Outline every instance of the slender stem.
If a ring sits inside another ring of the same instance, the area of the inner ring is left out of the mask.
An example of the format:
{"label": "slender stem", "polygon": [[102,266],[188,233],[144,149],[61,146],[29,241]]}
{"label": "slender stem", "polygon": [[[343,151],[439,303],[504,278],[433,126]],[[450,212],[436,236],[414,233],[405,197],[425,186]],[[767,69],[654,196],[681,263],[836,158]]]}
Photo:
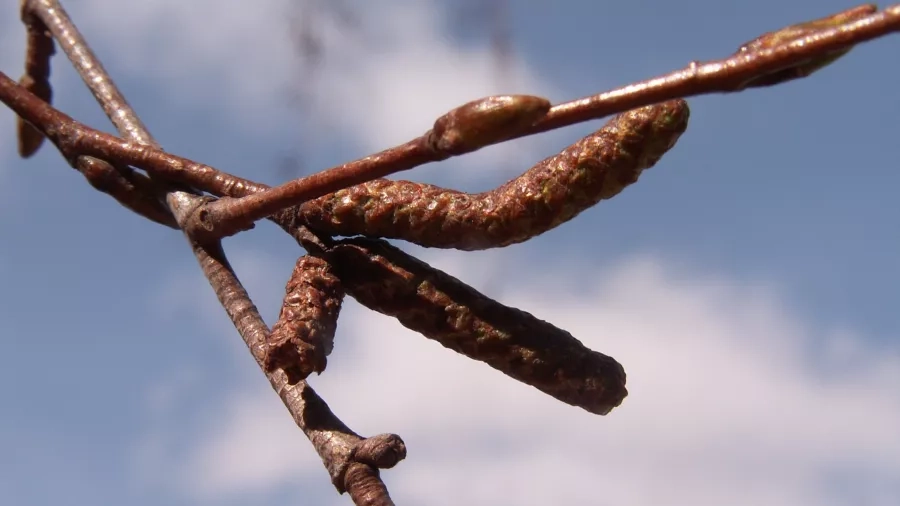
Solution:
{"label": "slender stem", "polygon": [[[780,43],[755,47],[749,50],[745,46],[729,58],[703,63],[693,62],[685,68],[668,74],[588,97],[557,105],[531,126],[525,125],[509,134],[469,145],[462,144],[452,151],[433,150],[434,144],[425,144],[428,134],[375,155],[324,171],[313,176],[292,181],[237,201],[225,200],[211,204],[194,230],[196,235],[204,234],[211,238],[226,236],[247,228],[248,223],[262,219],[284,208],[299,204],[339,188],[362,182],[476,150],[493,143],[559,128],[667,100],[704,94],[738,92],[747,88],[777,84],[789,78],[766,82],[763,77],[794,67],[805,68],[811,60],[815,61],[860,43],[900,30],[900,4],[876,13],[870,13],[870,8],[860,6],[824,19],[836,19],[835,24],[822,26],[811,24],[808,32]],[[793,73],[789,79],[804,77],[837,57],[832,57],[828,62],[804,72]]]}
{"label": "slender stem", "polygon": [[[22,0],[23,18],[36,18],[58,43],[119,133],[131,142],[159,148],[159,144],[153,138],[117,87],[89,46],[57,0]],[[151,173],[148,181],[123,164],[116,162],[119,178],[109,170],[114,159],[79,156],[70,158],[74,166],[87,177],[93,174],[92,184],[101,183],[114,198],[128,208],[157,222],[170,226],[176,222],[164,204],[164,196],[167,189],[172,190],[176,189],[171,182],[161,180]],[[125,184],[126,179],[140,184]],[[97,179],[101,173],[103,178]],[[151,203],[155,199],[157,204]]]}
{"label": "slender stem", "polygon": [[[325,402],[304,382],[294,385],[289,384],[284,371],[278,370],[266,375],[294,419],[313,444],[331,474],[336,487],[342,492],[347,491],[356,504],[380,504],[388,506],[393,504],[383,483],[378,477],[378,462],[389,468],[405,457],[405,445],[397,435],[383,435],[365,439],[351,431],[332,413]],[[134,143],[155,148],[159,146],[114,84],[56,0],[34,0],[29,6],[46,23],[121,134]],[[199,245],[188,238],[197,260],[224,308],[260,366],[265,358],[265,341],[270,331],[229,264],[219,241]],[[167,206],[181,226],[187,216],[195,215],[196,206],[202,206],[205,199],[181,190],[165,181]],[[106,171],[112,166],[101,161],[95,163],[82,153],[78,155],[76,163],[86,169]],[[80,128],[75,122],[60,115],[63,130],[73,127]],[[0,88],[9,88],[9,79],[0,73]],[[70,156],[76,149],[62,150]],[[159,178],[158,174],[151,173],[151,179]],[[379,452],[373,453],[370,448],[377,448]],[[382,444],[372,444],[373,440]]]}
{"label": "slender stem", "polygon": [[105,70],[103,66],[57,0],[25,0],[25,4],[32,13],[43,21],[103,109],[105,113],[122,136],[133,142],[155,147],[159,146]]}
{"label": "slender stem", "polygon": [[693,62],[683,69],[601,93],[554,106],[544,118],[521,136],[526,136],[590,120],[653,103],[676,98],[685,98],[704,94],[740,92],[757,78],[789,67],[804,64],[815,57],[900,31],[900,3],[873,14],[836,26],[814,32],[784,44],[760,48],[753,51],[739,51],[728,58],[703,63]]}
{"label": "slender stem", "polygon": [[[251,195],[239,201],[228,200],[212,203],[206,211],[197,214],[195,222],[185,224],[193,237],[210,240],[248,228],[256,221],[279,210],[323,195],[341,188],[446,158],[450,153],[435,150],[427,134],[394,148],[273,188],[269,188],[226,174],[209,166],[147,147],[138,147],[79,124],[45,104],[30,102],[4,82],[0,82],[0,97],[21,116],[47,134],[65,152],[76,151],[101,158],[112,159],[217,195]],[[786,68],[797,67],[850,46],[900,30],[900,4],[882,11],[810,33],[782,44],[766,45],[742,51],[726,59],[702,63],[694,63],[679,71],[589,97],[557,105],[532,126],[513,134],[509,138],[533,134],[601,117],[672,98],[692,96],[707,93],[740,91],[749,86],[761,86],[760,78]]]}
{"label": "slender stem", "polygon": [[[378,467],[390,468],[405,457],[407,448],[399,436],[388,434],[363,438],[346,426],[331,410],[306,381],[291,384],[283,371],[276,370],[266,374],[271,386],[278,394],[297,425],[312,443],[323,462],[339,492],[347,492],[358,506],[376,504],[387,506],[393,505],[386,487],[379,477]],[[269,330],[219,247],[204,247],[194,244],[194,250],[203,271],[233,323],[259,366],[264,369]]]}

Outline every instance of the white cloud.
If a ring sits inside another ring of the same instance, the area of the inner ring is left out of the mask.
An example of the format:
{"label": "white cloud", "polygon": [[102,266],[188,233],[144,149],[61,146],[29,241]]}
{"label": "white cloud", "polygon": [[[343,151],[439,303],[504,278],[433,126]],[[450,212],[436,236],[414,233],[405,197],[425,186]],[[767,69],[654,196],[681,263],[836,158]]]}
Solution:
{"label": "white cloud", "polygon": [[449,41],[444,24],[444,13],[431,2],[396,1],[383,2],[366,17],[366,26],[378,29],[377,33],[368,33],[361,37],[348,36],[345,32],[331,31],[330,41],[335,48],[334,59],[325,61],[325,73],[321,79],[321,89],[327,92],[317,104],[322,118],[339,126],[339,131],[358,131],[362,140],[371,149],[378,149],[405,141],[424,132],[437,117],[457,106],[474,99],[497,93],[515,93],[550,94],[554,86],[540,78],[521,60],[513,61],[512,89],[497,80],[495,60],[487,47],[462,48]]}
{"label": "white cloud", "polygon": [[[439,504],[602,504],[779,505],[840,504],[828,487],[828,476],[843,465],[894,481],[900,478],[900,354],[871,348],[863,337],[844,330],[827,336],[812,336],[803,321],[785,311],[771,286],[743,286],[724,278],[686,271],[652,258],[637,259],[607,270],[577,273],[561,267],[530,279],[499,253],[479,257],[480,269],[504,280],[502,300],[566,328],[593,348],[611,354],[627,367],[630,395],[623,405],[604,419],[561,404],[478,363],[465,359],[400,327],[395,321],[348,303],[329,370],[312,382],[341,417],[360,433],[397,432],[410,448],[408,460],[385,474],[399,502]],[[298,437],[276,396],[263,386],[235,392],[222,411],[207,421],[209,428],[176,471],[194,477],[184,493],[209,499],[229,494],[262,491],[293,482],[302,473],[320,476],[323,489],[329,486],[312,449]],[[496,283],[459,266],[458,255],[437,254],[429,259],[480,285]],[[857,496],[874,493],[874,485],[858,484]],[[819,359],[810,351],[817,346],[832,350]],[[882,504],[899,499],[885,491]]]}
{"label": "white cloud", "polygon": [[[272,484],[272,477],[276,476],[274,483],[293,483],[310,459],[308,454],[297,449],[310,446],[307,440],[296,427],[286,410],[266,397],[244,393],[230,399],[218,416],[227,421],[214,429],[202,443],[202,451],[190,453],[180,474],[184,487],[197,487],[194,491],[198,495],[208,497],[250,490],[259,490],[261,484]],[[328,475],[322,471],[323,478]]]}
{"label": "white cloud", "polygon": [[[627,367],[631,396],[606,419],[564,405],[403,329],[398,323],[347,303],[329,370],[312,381],[340,416],[360,433],[397,432],[409,443],[409,459],[384,475],[400,503],[540,504],[795,505],[832,504],[825,481],[833,466],[849,465],[900,480],[900,356],[871,348],[864,337],[842,328],[825,337],[809,335],[808,325],[780,307],[776,291],[690,272],[656,259],[638,260],[599,272],[573,273],[563,264],[527,278],[511,264],[509,250],[475,255],[429,252],[428,258],[504,300],[571,331],[593,348],[613,355]],[[101,56],[168,92],[177,104],[230,113],[233,123],[274,130],[283,125],[265,120],[285,111],[284,94],[297,76],[284,18],[289,2],[183,1],[122,2],[91,0],[67,6]],[[447,39],[435,2],[401,1],[366,8],[366,36],[342,35],[327,18],[322,21],[330,56],[317,78],[315,112],[327,128],[322,136],[338,133],[365,149],[379,149],[424,132],[436,116],[468,100],[498,91],[489,55],[484,48],[459,48]],[[195,498],[215,499],[238,493],[257,493],[293,483],[307,472],[322,491],[330,487],[316,455],[291,424],[276,396],[257,378],[206,413],[195,413],[200,429],[196,438],[165,422],[149,428],[136,456],[143,477]],[[166,293],[172,308],[198,307],[217,333],[228,327],[206,286],[199,280],[202,298],[188,282]],[[517,91],[552,95],[552,87],[520,61],[515,64]],[[179,388],[148,392],[148,410],[210,385],[187,382]],[[507,156],[502,147],[466,160],[489,164]],[[286,272],[279,272],[266,290],[264,297],[280,296]],[[246,264],[266,279],[267,258]],[[814,346],[827,350],[815,360]],[[885,493],[883,504],[899,500]]]}
{"label": "white cloud", "polygon": [[[495,63],[488,47],[462,48],[449,40],[439,3],[404,0],[382,1],[356,8],[363,27],[362,31],[345,30],[324,9],[314,21],[328,53],[321,66],[309,80],[300,75],[299,58],[291,40],[288,17],[297,14],[285,0],[240,1],[236,0],[155,0],[133,4],[107,0],[91,0],[70,6],[73,17],[101,57],[162,90],[181,108],[198,108],[228,113],[234,123],[262,136],[298,122],[291,116],[310,114],[305,136],[319,137],[310,141],[353,143],[355,156],[390,147],[424,133],[438,116],[470,100],[497,93],[553,94],[554,85],[539,77],[522,58],[510,64],[511,89],[498,81]],[[480,166],[515,165],[517,170],[550,154],[526,141],[488,149],[470,158]],[[289,91],[306,86],[312,99],[309,110],[289,108]]]}
{"label": "white cloud", "polygon": [[221,107],[240,115],[251,114],[257,106],[272,107],[283,97],[273,96],[291,77],[291,51],[285,17],[290,2],[275,0],[263,0],[251,3],[234,0],[200,1],[157,0],[132,4],[106,0],[91,0],[67,7],[73,18],[91,45],[97,47],[100,59],[110,58],[137,77],[147,79],[169,93],[174,102],[206,108]]}

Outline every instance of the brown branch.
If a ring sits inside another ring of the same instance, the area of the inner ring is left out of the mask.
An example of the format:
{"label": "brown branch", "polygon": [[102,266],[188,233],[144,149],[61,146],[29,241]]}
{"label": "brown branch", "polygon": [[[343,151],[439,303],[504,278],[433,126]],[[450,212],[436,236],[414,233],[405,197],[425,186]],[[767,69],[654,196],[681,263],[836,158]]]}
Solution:
{"label": "brown branch", "polygon": [[487,97],[467,103],[443,115],[435,121],[433,129],[425,134],[398,147],[303,178],[239,199],[222,199],[208,205],[190,232],[195,237],[217,238],[234,234],[251,223],[271,215],[295,203],[313,199],[327,193],[418,166],[428,162],[441,160],[510,138],[531,125],[546,114],[551,104],[541,97],[518,95],[510,96]]}
{"label": "brown branch", "polygon": [[[725,59],[702,64],[694,63],[682,70],[605,93],[555,106],[532,127],[514,137],[553,129],[670,99],[707,93],[739,91],[748,87],[768,85],[764,77],[781,72],[778,82],[807,75],[810,69],[820,67],[825,58],[833,61],[835,53],[854,45],[900,29],[900,6],[893,6],[880,12],[862,16],[870,10],[862,6],[831,17],[842,21],[836,25],[821,21],[808,29],[798,38],[770,37],[770,42],[746,46],[735,55]],[[79,124],[40,101],[31,102],[0,78],[0,97],[21,116],[47,135],[64,153],[75,152],[138,167],[154,174],[218,195],[235,194],[253,187],[258,191],[263,187],[233,177],[206,165],[150,148],[135,146]],[[374,155],[263,191],[239,204],[227,199],[214,204],[214,214],[199,212],[195,218],[200,222],[189,225],[193,237],[215,238],[221,234],[217,220],[226,223],[227,234],[251,227],[258,214],[314,198],[348,186],[445,158],[448,154],[435,152],[424,136]],[[795,74],[784,74],[785,69],[801,69]],[[794,31],[794,26],[779,31]]]}
{"label": "brown branch", "polygon": [[76,121],[67,115],[57,110],[13,81],[5,74],[0,71],[0,100],[21,117],[40,131],[53,143],[70,163],[79,156],[90,156],[123,166],[133,166],[146,170],[150,176],[180,183],[202,189],[207,188],[230,190],[260,187],[256,184],[224,173],[210,166],[198,163],[137,142],[132,142],[107,134]]}
{"label": "brown branch", "polygon": [[42,21],[68,57],[77,72],[103,109],[105,113],[121,135],[132,142],[155,147],[159,146],[118,89],[98,59],[57,0],[23,0],[23,9]]}
{"label": "brown branch", "polygon": [[[29,28],[29,46],[26,60],[34,60],[31,33],[39,29],[48,40],[52,51],[53,36],[58,42],[107,115],[121,134],[133,141],[153,146],[157,145],[103,68],[57,0],[22,0],[21,8],[23,20]],[[72,166],[81,172],[94,187],[110,195],[127,208],[154,221],[170,227],[175,227],[175,219],[157,196],[162,194],[159,181],[154,182],[123,164],[116,163],[110,164],[103,159],[71,153],[66,156]],[[46,63],[45,73],[49,76],[49,56],[40,63]],[[37,94],[38,98],[45,98]]]}
{"label": "brown branch", "polygon": [[[382,435],[367,439],[362,438],[347,428],[305,382],[295,387],[287,383],[287,375],[281,374],[266,375],[300,427],[313,443],[330,473],[337,490],[350,494],[356,504],[393,504],[383,484],[378,477],[378,467],[391,467],[405,456],[405,445],[397,435]],[[55,36],[63,39],[61,44],[119,131],[133,142],[154,147],[158,145],[119,92],[57,2],[50,0],[39,0],[36,7],[43,20],[54,29]],[[218,241],[203,245],[189,241],[200,265],[223,306],[260,366],[264,357],[264,342],[269,333],[256,308],[231,268]],[[196,215],[195,209],[208,200],[184,191],[179,191],[170,184],[165,184],[168,207],[182,226],[187,217]],[[91,158],[78,154],[77,165],[104,171],[111,166],[103,162],[93,163]],[[155,188],[144,185],[136,188],[146,192]],[[69,150],[67,154],[71,159],[75,151]]]}
{"label": "brown branch", "polygon": [[[116,129],[129,141],[155,148],[159,146],[117,87],[89,46],[57,0],[22,0],[23,19],[31,20],[55,38]],[[72,165],[85,175],[94,186],[108,193],[127,208],[152,220],[173,227],[175,220],[163,203],[166,191],[178,188],[168,181],[163,181],[151,174],[149,178],[135,172],[125,164],[119,163],[112,157],[93,158],[69,152],[66,156]],[[116,166],[114,171],[109,170],[112,165]],[[103,160],[112,160],[111,164]]]}
{"label": "brown branch", "polygon": [[[392,504],[377,469],[391,467],[405,456],[405,445],[396,434],[361,438],[339,420],[301,377],[325,367],[343,287],[358,300],[451,349],[488,364],[567,403],[605,415],[626,396],[624,370],[614,359],[588,349],[571,335],[531,315],[499,304],[450,276],[381,241],[358,239],[333,242],[306,229],[304,222],[330,233],[358,233],[412,239],[424,244],[472,249],[521,241],[563,222],[598,200],[617,194],[669,148],[686,126],[687,108],[680,100],[625,113],[609,125],[506,186],[480,196],[473,208],[472,196],[428,186],[377,181],[341,191],[348,186],[506,140],[679,97],[773,85],[809,75],[845,54],[856,44],[900,29],[900,5],[876,14],[874,6],[861,6],[824,19],[792,26],[754,39],[728,59],[691,66],[668,75],[554,107],[539,97],[491,97],[463,105],[436,121],[433,129],[417,140],[273,189],[161,151],[113,83],[56,0],[22,0],[22,14],[29,37],[25,76],[20,87],[0,72],[0,98],[19,114],[20,154],[33,154],[45,134],[92,184],[147,218],[185,230],[205,275],[256,360],[301,429],[312,442],[340,492],[348,491],[356,504]],[[267,215],[291,233],[314,255],[301,258],[288,286],[280,320],[271,334],[228,263],[218,238],[245,229]],[[49,60],[54,48],[49,29],[127,142],[87,127],[50,107]],[[384,196],[400,198],[403,189],[421,193],[399,206],[366,207]],[[438,229],[452,227],[455,219],[477,222],[479,236],[465,226],[442,238]],[[247,198],[216,200],[195,195],[195,188],[215,194]],[[353,209],[337,210],[338,195],[353,197]],[[299,210],[284,208],[337,191]],[[147,170],[149,178],[133,171],[129,165]]]}
{"label": "brown branch", "polygon": [[145,176],[127,167],[114,166],[104,161],[89,156],[78,156],[74,166],[88,181],[94,188],[115,198],[120,204],[138,214],[155,222],[174,229],[179,229],[170,211],[155,197],[157,192],[153,183]]}
{"label": "brown branch", "polygon": [[[377,436],[372,440],[363,439],[348,429],[334,417],[323,401],[305,384],[295,387],[288,386],[284,373],[269,379],[304,432],[313,442],[327,466],[339,491],[349,491],[356,504],[392,504],[384,486],[373,488],[373,478],[378,472],[371,462],[388,468],[405,456],[405,447],[397,435]],[[216,243],[208,246],[210,251],[194,243],[194,251],[210,283],[245,340],[258,358],[260,346],[254,346],[268,331],[251,301],[228,265],[220,245]],[[154,141],[105,73],[91,82],[99,84],[93,91],[109,116],[115,119],[117,128],[135,142],[156,145]],[[93,184],[107,188],[117,188],[112,194],[122,195],[118,189],[124,188],[125,178],[109,177],[117,173],[109,164],[80,154],[75,162]],[[72,27],[64,26],[68,19],[57,20],[64,33],[70,36],[68,48],[81,56],[79,70],[85,70],[84,77],[98,71],[99,63],[91,65],[92,55]],[[184,192],[169,193],[172,206],[184,211],[198,204],[198,197]],[[353,456],[361,449],[378,448],[380,453],[362,451],[360,459]],[[139,192],[138,187],[132,185],[128,191],[132,194]],[[139,190],[146,192],[149,188],[145,184]],[[42,2],[39,7],[48,7],[49,2]],[[75,150],[69,150],[67,154],[72,157]],[[65,13],[60,10],[56,14],[64,17]]]}
{"label": "brown branch", "polygon": [[567,148],[561,153],[536,164],[532,169],[494,190],[478,194],[469,194],[420,183],[379,179],[332,193],[301,205],[298,210],[299,221],[314,230],[329,235],[398,238],[424,246],[473,250],[504,246],[524,241],[562,224],[603,199],[609,199],[637,180],[643,170],[653,166],[674,144],[687,127],[689,108],[684,100],[674,100],[622,113],[610,120],[604,127]]}
{"label": "brown branch", "polygon": [[256,221],[287,207],[300,204],[322,194],[320,189],[339,185],[334,179],[347,175],[347,181],[362,182],[476,150],[496,142],[550,130],[667,100],[717,92],[724,93],[740,91],[750,87],[768,86],[804,77],[829,64],[847,52],[853,45],[900,30],[900,4],[876,13],[874,6],[862,6],[811,22],[791,26],[763,36],[742,46],[736,54],[726,59],[701,64],[694,62],[685,69],[604,93],[555,106],[531,127],[526,121],[515,131],[490,141],[462,144],[454,152],[429,150],[435,144],[423,145],[424,136],[378,154],[281,185],[237,201],[225,199],[211,204],[196,229],[195,237],[205,233],[211,238],[230,235],[248,227],[247,221]]}
{"label": "brown branch", "polygon": [[[744,45],[733,55],[727,58],[703,63],[693,62],[683,69],[654,78],[634,83],[602,93],[554,106],[546,116],[523,135],[529,135],[587,121],[653,103],[676,98],[686,98],[703,94],[740,92],[748,88],[768,86],[808,76],[811,62],[813,70],[817,70],[815,63],[824,59],[833,61],[834,54],[856,45],[900,30],[900,3],[875,13],[875,7],[870,5],[856,7],[813,22],[798,38],[772,38],[770,43],[752,45],[753,41]],[[778,32],[795,32],[798,25],[792,25],[777,31],[766,34],[754,41]],[[763,78],[774,75],[781,77],[770,82]],[[828,19],[840,20],[838,24],[829,24]],[[792,69],[801,71],[794,74]]]}

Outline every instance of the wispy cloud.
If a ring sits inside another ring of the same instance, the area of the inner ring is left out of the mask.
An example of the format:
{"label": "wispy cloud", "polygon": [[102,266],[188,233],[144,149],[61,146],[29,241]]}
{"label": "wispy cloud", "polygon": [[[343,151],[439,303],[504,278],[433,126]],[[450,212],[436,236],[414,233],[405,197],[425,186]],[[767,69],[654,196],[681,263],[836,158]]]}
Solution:
{"label": "wispy cloud", "polygon": [[[116,49],[100,53],[137,78],[158,83],[160,89],[171,90],[172,100],[186,107],[215,107],[232,115],[236,124],[248,125],[255,133],[284,127],[284,122],[295,124],[286,113],[289,91],[307,87],[312,108],[290,114],[308,114],[310,127],[305,134],[330,142],[339,134],[342,143],[354,142],[362,152],[386,148],[424,133],[439,115],[469,100],[496,93],[552,93],[553,85],[540,77],[521,59],[511,62],[512,91],[497,81],[495,63],[488,47],[463,48],[451,42],[439,2],[388,1],[360,8],[359,17],[365,20],[363,31],[351,31],[344,28],[323,9],[315,20],[328,56],[312,76],[302,76],[297,51],[292,44],[287,17],[296,14],[288,1],[272,0],[253,2],[200,0],[191,2],[160,0],[131,5],[105,0],[91,0],[70,8],[95,45]],[[496,148],[480,158],[480,163],[492,165],[510,160],[512,149]]]}
{"label": "wispy cloud", "polygon": [[[619,504],[836,504],[827,480],[837,470],[851,465],[888,480],[899,480],[900,354],[868,347],[864,338],[845,331],[822,336],[810,334],[809,325],[783,309],[776,290],[765,286],[745,286],[724,278],[678,268],[654,258],[636,259],[609,269],[575,271],[563,268],[544,273],[543,280],[512,275],[517,267],[498,259],[489,266],[506,280],[503,300],[566,328],[590,346],[617,357],[628,370],[630,397],[608,417],[600,418],[561,404],[482,365],[457,356],[386,318],[348,304],[328,372],[311,380],[347,423],[366,434],[395,430],[410,445],[410,458],[389,473],[398,500],[439,504],[472,503],[558,504],[605,500]],[[266,490],[289,482],[320,464],[298,435],[273,394],[262,387],[235,392],[177,470],[195,477],[183,492],[198,497]],[[849,362],[810,351],[818,347],[853,349]],[[873,488],[853,482],[847,486],[863,496]],[[479,279],[463,269],[462,279]],[[294,450],[308,454],[301,461]]]}
{"label": "wispy cloud", "polygon": [[[399,500],[413,503],[619,504],[716,505],[896,504],[898,496],[883,485],[900,481],[900,355],[871,347],[865,336],[840,328],[821,336],[785,306],[772,286],[750,286],[654,258],[635,259],[604,270],[577,262],[553,266],[531,279],[509,250],[469,256],[429,252],[428,259],[499,298],[571,331],[593,348],[613,355],[627,367],[631,396],[606,419],[565,406],[482,365],[456,355],[348,301],[327,373],[311,380],[345,421],[363,434],[396,431],[409,443],[410,459],[385,474]],[[285,102],[284,93],[298,77],[284,19],[289,7],[285,0],[122,2],[91,0],[66,5],[102,57],[139,79],[169,91],[179,106],[222,110],[235,125],[251,125],[258,130],[283,128]],[[365,9],[372,31],[349,37],[326,17],[321,21],[331,53],[315,80],[314,115],[322,119],[322,139],[339,134],[362,150],[380,149],[425,131],[434,117],[467,100],[499,91],[488,50],[455,46],[442,25],[438,3],[402,1]],[[166,381],[146,392],[149,421],[134,458],[141,479],[163,485],[188,498],[215,500],[234,494],[255,494],[292,483],[308,474],[323,497],[335,497],[318,460],[257,372],[223,399],[203,397],[216,388],[201,371],[161,372]],[[208,318],[215,334],[228,328],[204,282],[196,276],[197,285],[177,278],[165,293],[170,317]],[[255,253],[234,258],[244,279],[264,297],[278,298],[286,272],[269,273],[270,257]],[[554,86],[520,60],[514,66],[518,91],[553,95]],[[867,478],[840,485],[861,500],[841,502],[830,477],[841,468],[858,469]],[[0,150],[9,153],[12,116],[0,115]],[[3,47],[21,48],[21,30],[0,33]],[[502,148],[468,160],[486,164],[507,159]],[[22,60],[5,49],[0,54],[4,67]]]}

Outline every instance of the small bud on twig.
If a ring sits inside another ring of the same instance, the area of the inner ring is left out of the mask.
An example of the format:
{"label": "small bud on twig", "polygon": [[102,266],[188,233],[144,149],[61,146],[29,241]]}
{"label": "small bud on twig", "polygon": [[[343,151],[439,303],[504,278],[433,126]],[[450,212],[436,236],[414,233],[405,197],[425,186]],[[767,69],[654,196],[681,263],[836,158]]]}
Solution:
{"label": "small bud on twig", "polygon": [[453,155],[463,154],[514,136],[546,115],[552,105],[549,101],[540,97],[525,95],[508,95],[488,97],[473,101],[456,108],[437,119],[429,136],[428,142],[436,151]]}

